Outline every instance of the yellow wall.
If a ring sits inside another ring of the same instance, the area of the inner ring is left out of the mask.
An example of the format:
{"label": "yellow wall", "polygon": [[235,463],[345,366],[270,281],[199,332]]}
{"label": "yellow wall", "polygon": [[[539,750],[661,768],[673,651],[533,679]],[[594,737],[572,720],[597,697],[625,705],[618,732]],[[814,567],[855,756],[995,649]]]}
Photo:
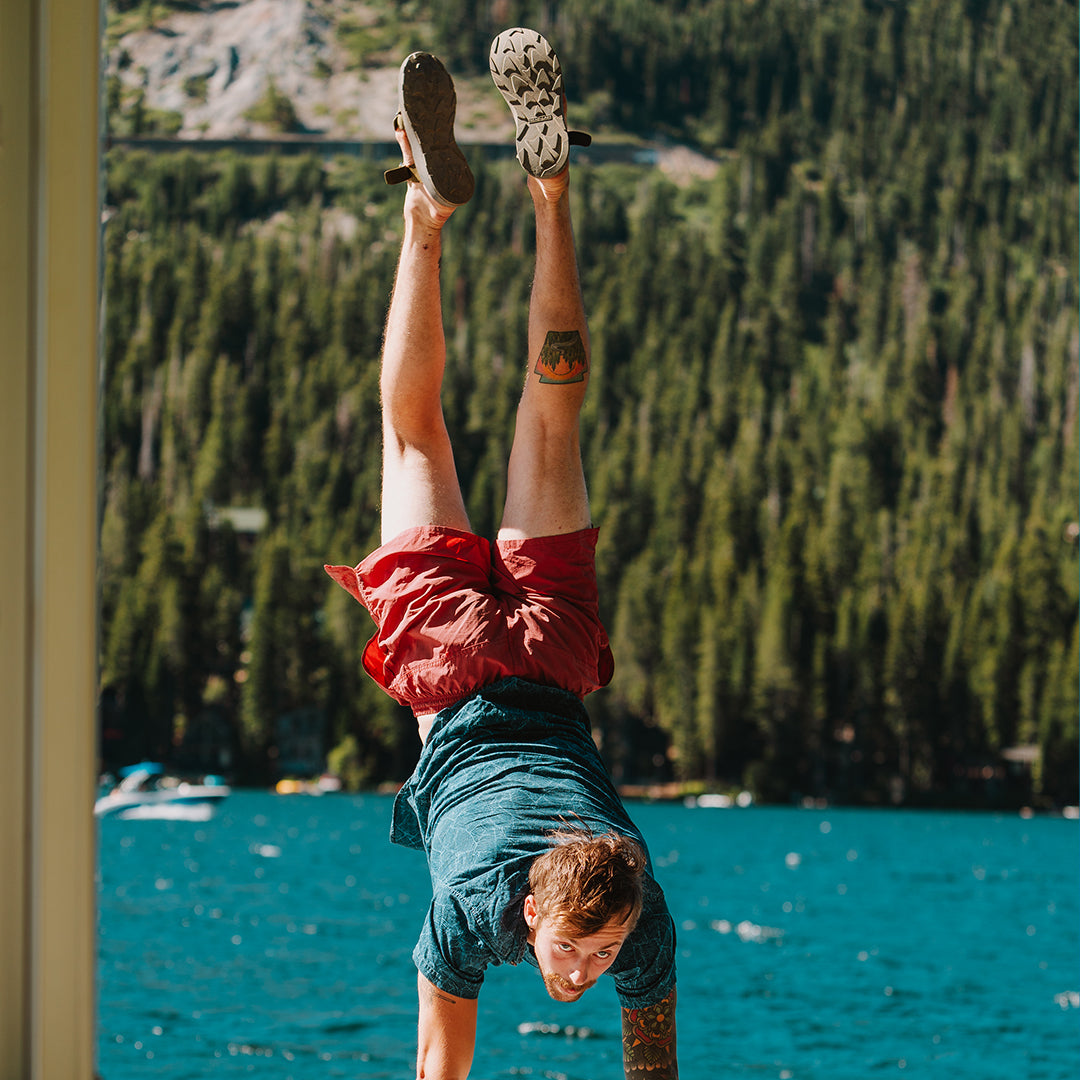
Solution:
{"label": "yellow wall", "polygon": [[4,573],[0,602],[0,1005],[0,1075],[38,1080],[89,1080],[94,1064],[94,770],[96,504],[100,197],[99,192],[99,108],[101,12],[98,0],[1,0],[0,5],[0,565]]}

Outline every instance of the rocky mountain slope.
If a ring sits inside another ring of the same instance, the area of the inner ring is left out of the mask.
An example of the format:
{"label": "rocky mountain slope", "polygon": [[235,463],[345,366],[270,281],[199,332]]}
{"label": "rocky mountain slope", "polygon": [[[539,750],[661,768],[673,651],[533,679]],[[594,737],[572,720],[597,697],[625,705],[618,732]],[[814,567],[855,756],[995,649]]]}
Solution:
{"label": "rocky mountain slope", "polygon": [[[106,75],[119,81],[121,103],[140,99],[144,108],[171,114],[177,137],[184,139],[262,138],[289,132],[333,139],[388,140],[396,107],[398,65],[407,52],[426,47],[423,25],[405,23],[383,5],[339,0],[205,0],[174,8],[166,5],[133,7],[126,13],[111,9],[106,44]],[[457,136],[460,143],[499,142],[513,138],[514,125],[498,93],[487,78],[457,77]],[[659,166],[678,177],[711,174],[715,164],[685,147],[653,146]]]}
{"label": "rocky mountain slope", "polygon": [[[344,5],[308,0],[237,0],[231,3],[192,5],[186,10],[161,9],[151,26],[133,18],[126,21],[135,28],[111,35],[106,71],[119,77],[128,94],[142,90],[147,108],[181,114],[180,138],[221,138],[259,136],[274,133],[275,124],[251,118],[270,93],[286,98],[297,116],[295,130],[335,138],[387,138],[396,105],[396,66],[382,65],[347,44],[352,39],[362,46],[365,27],[376,25],[377,13],[367,4],[349,4],[346,23]],[[366,38],[373,46],[378,40],[370,32]]]}

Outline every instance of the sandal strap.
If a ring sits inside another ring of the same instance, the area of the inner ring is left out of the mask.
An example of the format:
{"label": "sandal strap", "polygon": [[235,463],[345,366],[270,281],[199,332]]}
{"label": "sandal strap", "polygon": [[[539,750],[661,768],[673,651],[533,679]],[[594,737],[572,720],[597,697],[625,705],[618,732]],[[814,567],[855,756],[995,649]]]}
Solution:
{"label": "sandal strap", "polygon": [[384,179],[386,184],[393,185],[412,180],[419,180],[414,166],[403,164],[399,166],[384,172]]}
{"label": "sandal strap", "polygon": [[592,136],[585,132],[572,130],[568,132],[568,139],[569,145],[586,147],[592,144]]}

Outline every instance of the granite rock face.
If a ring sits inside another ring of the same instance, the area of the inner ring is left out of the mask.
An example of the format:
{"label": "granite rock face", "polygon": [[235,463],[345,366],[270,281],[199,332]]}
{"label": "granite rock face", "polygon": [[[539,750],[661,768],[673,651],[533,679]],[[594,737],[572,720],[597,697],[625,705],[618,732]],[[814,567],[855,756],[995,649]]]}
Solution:
{"label": "granite rock face", "polygon": [[[154,27],[125,35],[107,58],[107,71],[120,77],[126,88],[143,90],[147,107],[181,113],[183,120],[180,137],[230,138],[266,135],[266,128],[245,115],[265,97],[271,85],[291,102],[303,131],[332,138],[388,138],[396,105],[397,68],[388,66],[356,70],[354,60],[337,39],[337,19],[344,7],[304,0],[238,0],[232,3],[208,4],[200,10],[175,11]],[[365,5],[349,4],[349,17],[362,21],[366,12]]]}

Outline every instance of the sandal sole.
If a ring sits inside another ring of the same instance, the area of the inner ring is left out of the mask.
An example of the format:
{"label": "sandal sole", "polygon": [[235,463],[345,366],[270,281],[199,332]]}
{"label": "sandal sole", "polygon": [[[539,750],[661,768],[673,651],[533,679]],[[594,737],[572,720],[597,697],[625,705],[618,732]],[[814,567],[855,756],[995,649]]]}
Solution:
{"label": "sandal sole", "polygon": [[416,172],[421,182],[432,197],[444,205],[459,206],[469,201],[473,194],[475,185],[474,177],[454,137],[454,123],[456,112],[456,94],[451,77],[439,60],[430,54],[418,52],[411,55],[402,63],[399,75],[399,101],[402,120],[413,153]]}
{"label": "sandal sole", "polygon": [[531,176],[542,179],[557,175],[565,168],[568,160],[570,140],[564,114],[562,69],[556,54],[544,37],[535,31],[519,27],[500,33],[492,43],[489,60],[490,71],[494,82],[510,109],[516,124],[515,138],[518,161]]}

